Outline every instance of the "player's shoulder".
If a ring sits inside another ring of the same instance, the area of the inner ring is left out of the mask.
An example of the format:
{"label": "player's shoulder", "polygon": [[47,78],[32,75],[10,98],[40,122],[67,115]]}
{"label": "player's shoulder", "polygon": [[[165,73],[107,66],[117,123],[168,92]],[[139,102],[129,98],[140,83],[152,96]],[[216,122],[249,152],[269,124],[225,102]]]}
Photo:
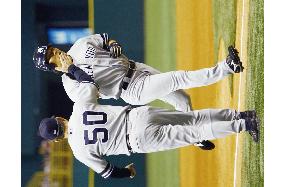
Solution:
{"label": "player's shoulder", "polygon": [[[89,103],[83,102],[80,100],[76,102],[73,105],[73,110],[74,112],[72,114],[74,118],[74,121],[78,120],[77,123],[80,122],[82,116],[81,115],[86,111],[96,111],[101,109],[99,104],[97,103]],[[77,114],[78,113],[80,114]]]}
{"label": "player's shoulder", "polygon": [[93,34],[89,35],[82,37],[77,40],[76,41],[74,44],[85,43],[89,42],[90,41],[95,39],[99,39],[102,40],[101,35],[99,34]]}
{"label": "player's shoulder", "polygon": [[94,48],[93,44],[95,40],[96,41],[102,42],[102,39],[100,35],[98,34],[92,34],[94,35],[89,35],[78,39],[78,41],[77,39],[69,50],[68,53],[78,53],[80,51],[80,54],[82,54],[81,52],[83,52],[87,51],[91,44]]}
{"label": "player's shoulder", "polygon": [[80,38],[75,41],[72,47],[73,47],[87,43],[87,41],[91,40],[90,39],[90,36],[87,36]]}
{"label": "player's shoulder", "polygon": [[81,38],[77,40],[76,40],[67,53],[68,54],[72,56],[72,57],[76,59],[80,59],[84,57],[84,53],[87,49],[87,47],[88,39],[86,37],[82,37],[84,38]]}

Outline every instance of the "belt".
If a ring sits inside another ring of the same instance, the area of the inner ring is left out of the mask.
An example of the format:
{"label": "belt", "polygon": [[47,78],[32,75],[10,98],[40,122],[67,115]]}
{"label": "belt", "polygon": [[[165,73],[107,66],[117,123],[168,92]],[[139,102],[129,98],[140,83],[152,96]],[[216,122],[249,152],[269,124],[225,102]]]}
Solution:
{"label": "belt", "polygon": [[122,85],[122,89],[126,90],[129,84],[130,80],[133,75],[135,68],[135,62],[130,60],[129,61],[129,67],[125,77],[123,79]]}

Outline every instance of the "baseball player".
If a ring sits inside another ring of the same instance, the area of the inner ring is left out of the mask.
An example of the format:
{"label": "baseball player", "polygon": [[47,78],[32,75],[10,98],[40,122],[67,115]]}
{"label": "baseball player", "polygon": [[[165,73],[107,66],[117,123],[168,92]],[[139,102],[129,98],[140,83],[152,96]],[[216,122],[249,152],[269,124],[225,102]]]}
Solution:
{"label": "baseball player", "polygon": [[[213,67],[194,71],[174,71],[165,73],[161,73],[157,70],[145,64],[132,61],[122,54],[122,47],[114,40],[109,40],[109,36],[105,33],[87,36],[76,41],[67,53],[51,46],[41,46],[36,50],[33,58],[36,67],[45,71],[58,71],[55,69],[61,67],[63,61],[70,61],[91,76],[99,88],[99,95],[103,98],[113,98],[117,99],[120,97],[129,104],[136,105],[142,105],[147,104],[156,99],[159,99],[174,106],[176,110],[186,112],[191,110],[190,97],[181,89],[204,86],[214,83],[222,79],[226,76],[234,73],[238,73],[243,70],[242,64],[238,56],[237,50],[229,46],[229,54],[227,58]],[[195,145],[199,145],[203,149],[212,149],[216,146],[208,140]],[[66,75],[63,75],[62,78],[63,80]]]}
{"label": "baseball player", "polygon": [[97,102],[97,94],[99,90],[99,86],[93,79],[82,70],[73,64],[69,63],[64,64],[60,67],[55,68],[59,71],[67,72],[77,80],[73,80],[67,76],[63,76],[63,83],[65,90],[74,103],[72,115],[69,120],[59,117],[46,118],[42,120],[39,126],[39,134],[45,139],[58,141],[62,139],[67,138],[74,155],[77,159],[98,173],[104,178],[119,178],[128,177],[133,178],[136,174],[133,163],[124,168],[120,168],[107,161],[104,156],[124,154],[129,155],[133,153],[147,153],[173,149],[190,145],[203,140],[211,140],[246,131],[250,134],[256,143],[259,139],[259,123],[255,111],[238,112],[230,109],[210,109],[185,112],[175,111],[147,106],[143,106],[135,108],[118,106],[100,105]]}

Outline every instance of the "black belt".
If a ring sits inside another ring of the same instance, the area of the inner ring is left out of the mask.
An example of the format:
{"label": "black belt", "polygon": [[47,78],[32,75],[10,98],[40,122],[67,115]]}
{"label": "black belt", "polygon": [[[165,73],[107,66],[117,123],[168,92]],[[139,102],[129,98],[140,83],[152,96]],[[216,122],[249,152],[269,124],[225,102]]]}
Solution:
{"label": "black belt", "polygon": [[122,85],[122,89],[126,90],[129,84],[131,77],[132,77],[136,66],[135,67],[135,62],[134,62],[130,60],[129,61],[129,67],[125,77],[123,79]]}

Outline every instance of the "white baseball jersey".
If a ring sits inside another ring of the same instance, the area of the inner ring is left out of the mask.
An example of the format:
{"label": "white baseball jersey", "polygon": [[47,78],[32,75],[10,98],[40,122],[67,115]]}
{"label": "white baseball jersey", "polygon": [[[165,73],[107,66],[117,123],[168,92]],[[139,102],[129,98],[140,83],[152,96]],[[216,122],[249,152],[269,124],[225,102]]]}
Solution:
{"label": "white baseball jersey", "polygon": [[78,67],[83,70],[94,79],[94,80],[100,87],[100,93],[106,98],[113,98],[117,99],[120,97],[121,91],[120,85],[124,76],[128,69],[128,59],[123,55],[117,58],[110,58],[110,52],[103,49],[103,39],[100,34],[91,35],[86,37],[81,38],[77,40],[67,53],[72,57],[74,65]]}
{"label": "white baseball jersey", "polygon": [[96,86],[90,83],[80,83],[67,77],[65,74],[62,79],[64,88],[69,97],[74,102],[73,111],[68,124],[68,141],[75,157],[80,161],[85,164],[96,172],[107,178],[111,173],[114,165],[110,165],[107,169],[108,162],[102,156],[123,154],[130,155],[130,154],[127,148],[126,139],[126,123],[125,119],[127,107],[98,105],[96,95],[98,90],[97,90]]}

